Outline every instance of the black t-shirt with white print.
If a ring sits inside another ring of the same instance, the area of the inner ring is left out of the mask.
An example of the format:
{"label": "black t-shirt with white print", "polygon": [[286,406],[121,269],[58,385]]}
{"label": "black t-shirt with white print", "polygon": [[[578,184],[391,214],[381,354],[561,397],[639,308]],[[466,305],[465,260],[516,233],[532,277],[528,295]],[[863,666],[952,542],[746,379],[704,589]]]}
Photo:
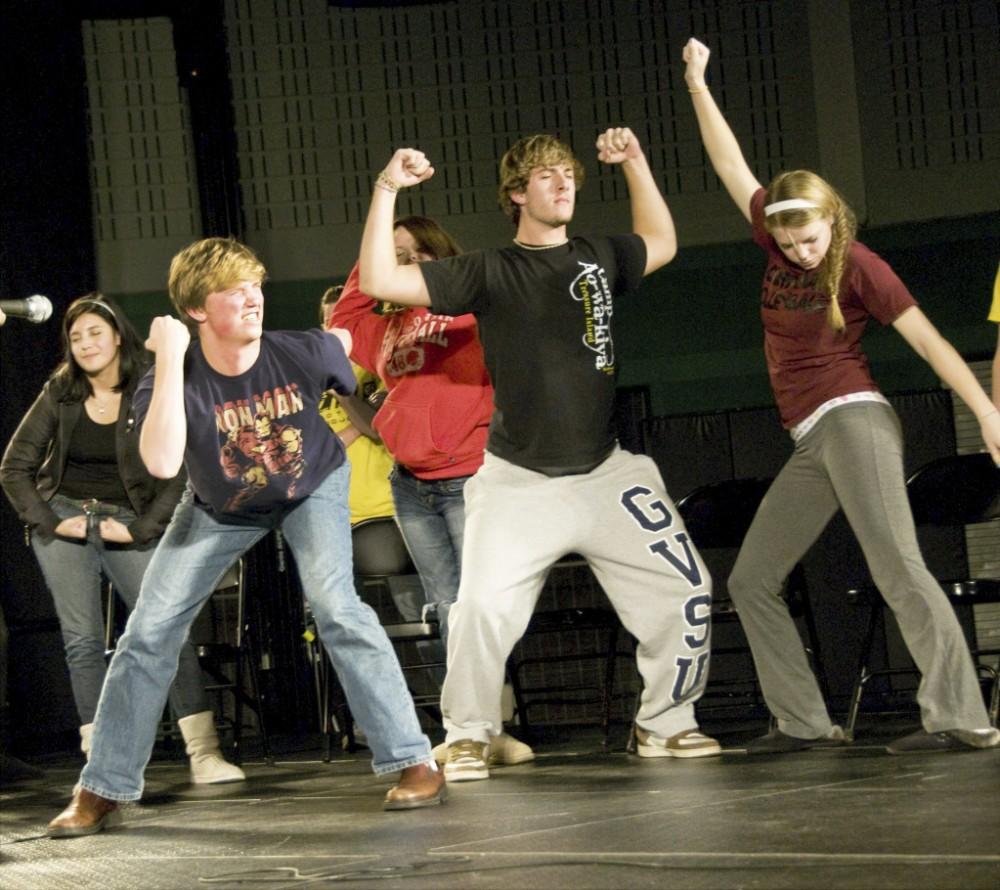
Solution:
{"label": "black t-shirt with white print", "polygon": [[490,452],[517,465],[555,476],[587,472],[605,459],[615,445],[614,408],[617,362],[612,331],[614,298],[635,289],[641,281],[646,261],[645,244],[638,235],[575,237],[562,246],[535,251],[517,246],[476,252],[420,265],[436,314],[457,315],[472,311],[477,317],[486,362],[495,390],[495,408],[487,447]]}
{"label": "black t-shirt with white print", "polygon": [[[346,458],[342,444],[318,411],[319,398],[330,388],[341,394],[354,393],[356,382],[352,367],[339,340],[329,333],[316,329],[303,332],[263,332],[260,354],[252,367],[240,375],[228,376],[211,369],[198,343],[192,343],[185,360],[184,398],[187,427],[187,440],[184,463],[199,504],[221,514],[254,514],[307,497]],[[139,424],[146,418],[152,392],[154,366],[140,382],[133,400]]]}

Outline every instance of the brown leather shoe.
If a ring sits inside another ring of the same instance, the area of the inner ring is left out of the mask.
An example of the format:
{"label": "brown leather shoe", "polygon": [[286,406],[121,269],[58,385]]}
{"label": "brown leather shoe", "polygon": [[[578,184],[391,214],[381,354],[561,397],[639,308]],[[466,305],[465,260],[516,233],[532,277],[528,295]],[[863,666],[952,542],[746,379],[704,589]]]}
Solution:
{"label": "brown leather shoe", "polygon": [[74,792],[73,798],[65,810],[48,824],[46,833],[49,837],[56,838],[74,837],[94,834],[121,821],[121,815],[117,802],[109,800],[79,787]]}
{"label": "brown leather shoe", "polygon": [[447,791],[443,773],[433,764],[424,763],[401,770],[400,782],[388,792],[383,806],[384,810],[399,810],[438,805],[447,800]]}

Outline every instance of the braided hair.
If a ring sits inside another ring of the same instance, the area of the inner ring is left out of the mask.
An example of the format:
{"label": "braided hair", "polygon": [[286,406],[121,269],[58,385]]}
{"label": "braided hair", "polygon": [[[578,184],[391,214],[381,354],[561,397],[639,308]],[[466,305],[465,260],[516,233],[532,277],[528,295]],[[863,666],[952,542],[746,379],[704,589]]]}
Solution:
{"label": "braided hair", "polygon": [[770,204],[794,198],[803,199],[817,205],[812,208],[799,208],[780,211],[765,218],[765,228],[772,233],[777,228],[800,228],[820,219],[827,219],[831,225],[831,243],[818,271],[817,289],[828,296],[827,322],[837,332],[844,331],[845,323],[839,302],[839,292],[850,246],[856,237],[857,225],[855,214],[843,197],[823,178],[808,170],[793,170],[778,174],[768,186],[765,203]]}

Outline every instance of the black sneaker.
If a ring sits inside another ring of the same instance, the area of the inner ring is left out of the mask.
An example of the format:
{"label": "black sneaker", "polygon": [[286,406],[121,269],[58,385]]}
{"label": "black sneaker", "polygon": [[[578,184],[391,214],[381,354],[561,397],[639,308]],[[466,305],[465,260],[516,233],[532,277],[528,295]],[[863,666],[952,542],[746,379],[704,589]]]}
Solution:
{"label": "black sneaker", "polygon": [[828,735],[811,739],[806,739],[790,736],[776,728],[767,734],[752,740],[746,747],[746,754],[751,755],[785,754],[815,748],[838,747],[847,745],[847,740],[840,726],[834,725]]}
{"label": "black sneaker", "polygon": [[888,745],[886,749],[892,755],[940,753],[981,750],[996,747],[1000,744],[1000,730],[993,728],[983,730],[951,730],[932,733],[922,729],[896,740]]}

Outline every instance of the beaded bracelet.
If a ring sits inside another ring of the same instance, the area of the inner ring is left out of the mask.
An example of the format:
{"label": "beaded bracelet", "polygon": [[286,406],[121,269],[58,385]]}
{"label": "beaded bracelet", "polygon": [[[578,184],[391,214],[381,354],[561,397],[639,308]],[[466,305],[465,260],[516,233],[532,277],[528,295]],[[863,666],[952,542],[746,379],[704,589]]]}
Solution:
{"label": "beaded bracelet", "polygon": [[398,192],[401,186],[397,183],[383,170],[378,175],[375,182],[375,186],[381,188],[394,194]]}

